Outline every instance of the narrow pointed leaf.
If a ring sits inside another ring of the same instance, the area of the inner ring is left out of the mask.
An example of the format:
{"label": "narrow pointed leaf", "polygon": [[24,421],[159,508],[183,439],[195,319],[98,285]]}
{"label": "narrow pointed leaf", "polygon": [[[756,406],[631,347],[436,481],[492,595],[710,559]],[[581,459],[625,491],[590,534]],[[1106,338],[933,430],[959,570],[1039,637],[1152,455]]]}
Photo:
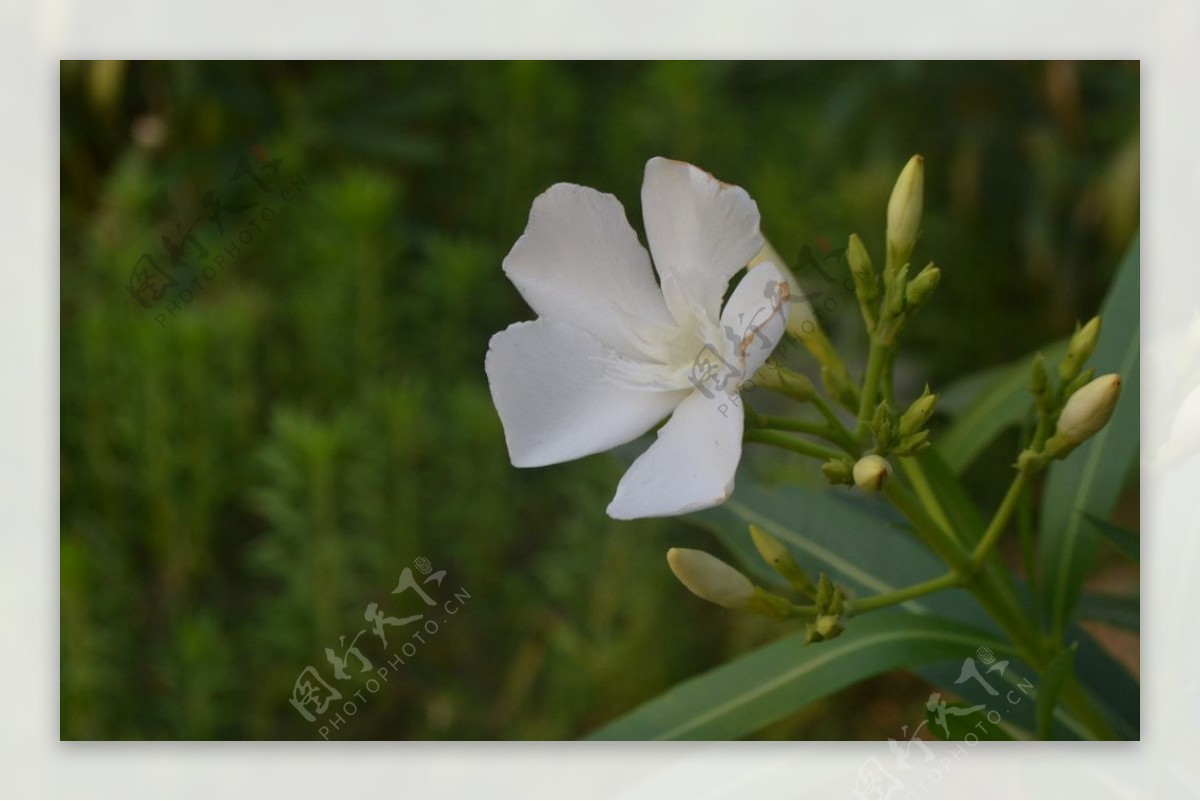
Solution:
{"label": "narrow pointed leaf", "polygon": [[1101,310],[1103,328],[1091,363],[1099,374],[1118,373],[1123,381],[1120,400],[1108,424],[1067,458],[1051,466],[1044,488],[1041,519],[1041,560],[1046,610],[1053,630],[1058,636],[1065,630],[1102,537],[1087,521],[1085,514],[1108,520],[1134,465],[1139,445],[1139,242],[1135,239],[1121,266]]}
{"label": "narrow pointed leaf", "polygon": [[1091,526],[1102,535],[1123,555],[1129,559],[1136,562],[1140,561],[1140,535],[1134,532],[1085,512],[1084,517]]}
{"label": "narrow pointed leaf", "polygon": [[1076,611],[1076,616],[1079,620],[1101,623],[1136,633],[1140,632],[1140,598],[1136,596],[1122,596],[1085,593],[1081,598]]}
{"label": "narrow pointed leaf", "polygon": [[1074,644],[1053,659],[1043,675],[1041,685],[1038,689],[1037,702],[1037,726],[1039,739],[1051,739],[1055,706],[1063,688],[1071,676],[1077,648]]}
{"label": "narrow pointed leaf", "polygon": [[795,633],[680,685],[594,733],[590,739],[633,740],[696,739],[732,739],[747,736],[806,707],[825,696],[870,677],[901,668],[941,662],[960,662],[983,645],[1001,654],[1009,653],[1007,646],[992,635],[954,621],[931,616],[898,613],[879,614],[852,621],[845,634],[829,642],[811,646],[803,645],[803,633]]}

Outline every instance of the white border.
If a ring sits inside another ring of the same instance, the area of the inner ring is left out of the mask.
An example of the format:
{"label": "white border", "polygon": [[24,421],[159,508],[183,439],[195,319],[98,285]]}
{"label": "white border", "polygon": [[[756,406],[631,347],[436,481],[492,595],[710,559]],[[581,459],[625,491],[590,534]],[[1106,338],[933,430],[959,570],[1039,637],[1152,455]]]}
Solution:
{"label": "white border", "polygon": [[1163,469],[1148,459],[1176,415],[1168,386],[1197,307],[1200,175],[1197,79],[1200,75],[1200,5],[1183,1],[1113,2],[910,0],[898,2],[651,2],[573,3],[544,0],[313,3],[300,0],[193,0],[189,2],[2,2],[0,7],[2,206],[0,210],[5,286],[0,305],[3,433],[0,442],[0,643],[0,794],[25,796],[166,797],[188,796],[341,797],[743,797],[848,796],[862,760],[886,753],[882,744],[762,743],[700,744],[239,744],[62,744],[58,743],[58,228],[58,59],[101,57],[287,57],[892,58],[1020,57],[1141,58],[1143,69],[1143,248],[1144,417],[1143,744],[1026,744],[974,750],[952,764],[931,796],[1200,796],[1200,641],[1196,640],[1200,592],[1200,459]]}

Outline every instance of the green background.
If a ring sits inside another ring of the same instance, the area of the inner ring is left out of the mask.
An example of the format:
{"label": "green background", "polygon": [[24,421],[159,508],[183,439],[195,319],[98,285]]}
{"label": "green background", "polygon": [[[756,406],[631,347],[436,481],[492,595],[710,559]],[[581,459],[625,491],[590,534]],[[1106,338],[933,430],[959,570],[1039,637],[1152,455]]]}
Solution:
{"label": "green background", "polygon": [[[795,266],[804,247],[820,257],[856,230],[878,255],[890,183],[912,152],[926,156],[926,216],[917,258],[934,258],[944,273],[937,295],[909,329],[897,387],[906,395],[1021,356],[1093,315],[1139,222],[1139,70],[1129,63],[63,63],[61,69],[61,733],[64,739],[311,739],[320,735],[288,702],[296,676],[310,664],[334,681],[323,650],[360,631],[368,602],[398,617],[422,612],[420,598],[389,593],[418,556],[447,571],[443,586],[426,585],[440,602],[464,588],[471,597],[373,694],[360,673],[336,686],[367,699],[331,738],[578,738],[679,681],[780,635],[778,627],[706,605],[679,588],[664,564],[669,545],[718,548],[710,536],[682,521],[613,522],[603,515],[622,467],[608,454],[534,471],[511,468],[482,369],[488,337],[531,314],[499,266],[524,226],[533,197],[558,180],[616,193],[640,230],[639,189],[644,161],[657,154],[690,161],[749,191],[761,208],[765,233]],[[923,718],[924,684],[896,674],[842,691],[760,734],[772,738],[884,738]],[[863,350],[854,304],[810,267],[798,277],[824,296],[826,327],[854,361]],[[147,310],[126,289],[143,252],[181,281]],[[967,476],[985,502],[1015,453],[1015,436],[997,442]],[[209,256],[173,269],[162,241],[196,222],[193,232]],[[232,177],[240,157],[264,172],[272,193]],[[384,665],[407,636],[392,628],[390,653],[362,638],[367,658]],[[203,195],[211,190],[226,203],[222,234],[208,218]],[[1136,521],[1136,488],[1121,506]]]}

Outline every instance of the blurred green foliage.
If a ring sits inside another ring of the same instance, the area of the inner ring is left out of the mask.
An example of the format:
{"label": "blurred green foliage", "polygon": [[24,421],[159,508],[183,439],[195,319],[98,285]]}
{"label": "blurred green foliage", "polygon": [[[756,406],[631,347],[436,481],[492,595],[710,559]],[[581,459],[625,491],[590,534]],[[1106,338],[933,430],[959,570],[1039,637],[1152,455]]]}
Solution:
{"label": "blurred green foliage", "polygon": [[[934,254],[944,273],[938,296],[911,327],[909,383],[945,380],[1022,355],[1092,315],[1139,220],[1138,66],[1126,63],[63,63],[61,74],[61,733],[64,738],[315,738],[318,732],[287,703],[299,672],[311,664],[332,680],[323,650],[357,633],[369,601],[396,616],[420,611],[390,593],[401,571],[422,555],[448,574],[439,598],[463,587],[472,598],[331,736],[342,738],[561,738],[581,735],[668,687],[775,635],[775,629],[698,602],[675,585],[662,558],[668,545],[713,545],[681,521],[612,522],[603,515],[621,469],[608,455],[530,472],[511,468],[481,366],[490,335],[531,314],[499,269],[538,192],[565,180],[616,193],[637,228],[642,164],[654,154],[689,160],[750,191],[762,209],[765,231],[784,255],[839,247],[855,229],[878,254],[890,182],[911,152],[927,157],[926,223],[917,255]],[[838,694],[762,734],[771,737],[885,737],[924,713],[896,707],[900,676]],[[209,280],[192,268],[173,269],[161,242],[196,221],[197,240],[227,263]],[[148,311],[126,289],[143,252],[182,280]],[[246,154],[281,159],[269,183],[298,186],[288,203],[228,180]],[[206,217],[205,191],[277,211],[274,221],[237,239],[262,208],[223,215],[224,234]],[[851,302],[826,314],[834,337],[854,346],[858,322]],[[367,657],[384,664],[390,654],[364,644]],[[364,688],[359,676],[341,684],[345,696]],[[991,467],[1002,472],[1010,454],[996,450]],[[816,271],[801,270],[801,280],[823,289]]]}

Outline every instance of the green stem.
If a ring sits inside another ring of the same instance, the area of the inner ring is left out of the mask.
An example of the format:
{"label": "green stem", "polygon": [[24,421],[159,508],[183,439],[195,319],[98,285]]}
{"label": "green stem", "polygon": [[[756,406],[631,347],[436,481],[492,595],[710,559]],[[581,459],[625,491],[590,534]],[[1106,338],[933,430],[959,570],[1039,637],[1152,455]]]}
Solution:
{"label": "green stem", "polygon": [[759,428],[752,428],[745,431],[743,439],[747,442],[755,442],[772,445],[804,455],[810,456],[825,461],[844,458],[840,452],[824,446],[784,434]]}
{"label": "green stem", "polygon": [[851,455],[857,457],[861,454],[861,449],[853,433],[845,425],[825,399],[818,394],[814,394],[811,399],[812,403],[826,420],[831,428],[838,432],[839,444],[843,444]]}
{"label": "green stem", "polygon": [[890,407],[894,407],[895,403],[893,377],[896,349],[889,349],[887,355],[882,373],[881,388],[884,400],[886,400]]}
{"label": "green stem", "polygon": [[858,445],[844,428],[840,431],[826,423],[776,416],[757,414],[752,421],[748,413],[747,418],[747,424],[758,428],[801,433],[818,436],[840,446],[850,454],[854,456]]}
{"label": "green stem", "polygon": [[1030,592],[1033,602],[1033,609],[1035,620],[1041,620],[1040,603],[1040,581],[1035,549],[1033,525],[1033,513],[1031,495],[1027,486],[1018,503],[1017,516],[1018,531],[1022,549],[1022,557]]}
{"label": "green stem", "polygon": [[1029,480],[1029,471],[1021,470],[1014,479],[982,538],[975,548],[971,555],[971,571],[978,571],[1006,528],[1009,519],[1016,508],[1021,495]]}
{"label": "green stem", "polygon": [[1059,696],[1062,702],[1097,739],[1106,740],[1116,740],[1116,733],[1105,717],[1099,712],[1091,698],[1087,694],[1077,680],[1072,677],[1062,689]]}
{"label": "green stem", "polygon": [[[964,585],[988,612],[1018,649],[1025,660],[1041,674],[1050,661],[1036,630],[1032,628],[1014,595],[1008,592],[994,573],[987,570],[973,574],[968,573],[970,558],[946,532],[942,531],[916,500],[902,487],[895,483],[889,486],[888,496],[913,524],[918,536],[939,554],[952,568],[969,577]],[[1061,695],[1064,704],[1097,739],[1113,739],[1116,734],[1081,687],[1068,685]]]}
{"label": "green stem", "polygon": [[[1035,623],[1042,620],[1040,579],[1034,539],[1034,524],[1032,500],[1030,488],[1028,484],[1021,494],[1016,513],[1018,534],[1021,546],[1023,563],[1032,601],[1032,611]],[[1029,441],[1030,436],[1031,422],[1027,416],[1022,424],[1021,441]]]}
{"label": "green stem", "polygon": [[948,516],[933,490],[932,486],[925,474],[919,460],[915,457],[900,457],[900,463],[913,486],[913,488],[922,504],[942,530],[953,539],[961,543]]}
{"label": "green stem", "polygon": [[955,572],[951,572],[942,576],[901,589],[868,597],[852,602],[847,613],[851,617],[861,613],[901,603],[946,589],[964,585],[964,578]]}
{"label": "green stem", "polygon": [[857,419],[856,436],[860,441],[865,439],[874,413],[879,383],[883,368],[886,361],[886,350],[876,337],[872,338],[859,406]]}
{"label": "green stem", "polygon": [[1032,663],[1041,664],[1041,649],[1036,634],[1025,630],[1023,613],[1018,604],[998,587],[987,573],[979,573],[972,568],[970,556],[954,537],[937,525],[920,504],[902,487],[894,483],[888,487],[887,495],[913,524],[917,535],[954,570],[971,579],[966,585],[992,615],[1015,643],[1026,650]]}

